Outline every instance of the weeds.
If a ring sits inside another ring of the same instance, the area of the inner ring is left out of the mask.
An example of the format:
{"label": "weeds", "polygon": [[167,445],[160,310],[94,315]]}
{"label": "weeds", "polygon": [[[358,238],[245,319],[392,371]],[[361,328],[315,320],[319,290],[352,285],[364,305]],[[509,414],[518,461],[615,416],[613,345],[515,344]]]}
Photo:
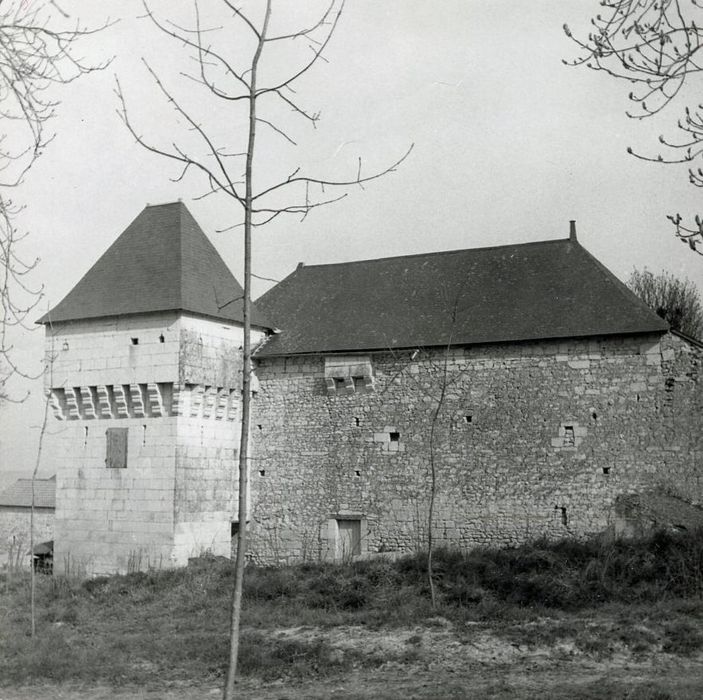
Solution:
{"label": "weeds", "polygon": [[[703,633],[690,620],[703,613],[703,540],[698,532],[676,536],[661,533],[644,541],[539,542],[510,549],[438,550],[433,555],[438,607],[431,609],[423,554],[393,561],[378,559],[343,564],[309,563],[286,567],[250,567],[247,573],[244,600],[241,672],[266,679],[327,674],[386,662],[369,651],[341,650],[320,639],[291,639],[277,635],[276,630],[289,627],[351,625],[416,627],[442,618],[460,629],[467,621],[487,625],[517,645],[562,644],[595,657],[606,657],[620,647],[639,653],[655,647],[669,654],[690,655],[703,651]],[[14,683],[41,679],[148,683],[166,674],[173,680],[202,680],[221,676],[226,664],[228,610],[233,568],[229,560],[201,559],[184,569],[139,572],[84,581],[58,576],[37,578],[37,638],[29,639],[29,599],[27,575],[0,576],[0,657],[3,669],[1,682]],[[585,624],[583,618],[600,610],[611,622],[608,628]],[[404,651],[408,660],[421,644],[417,635]]]}

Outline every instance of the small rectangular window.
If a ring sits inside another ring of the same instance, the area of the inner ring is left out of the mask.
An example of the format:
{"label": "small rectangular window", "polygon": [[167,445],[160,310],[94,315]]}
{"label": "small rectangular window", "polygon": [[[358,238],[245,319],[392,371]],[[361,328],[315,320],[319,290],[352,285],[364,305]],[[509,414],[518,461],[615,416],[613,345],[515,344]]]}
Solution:
{"label": "small rectangular window", "polygon": [[128,428],[108,428],[106,432],[106,464],[107,468],[126,469],[127,463]]}
{"label": "small rectangular window", "polygon": [[575,436],[574,427],[568,425],[564,427],[564,446],[575,446]]}

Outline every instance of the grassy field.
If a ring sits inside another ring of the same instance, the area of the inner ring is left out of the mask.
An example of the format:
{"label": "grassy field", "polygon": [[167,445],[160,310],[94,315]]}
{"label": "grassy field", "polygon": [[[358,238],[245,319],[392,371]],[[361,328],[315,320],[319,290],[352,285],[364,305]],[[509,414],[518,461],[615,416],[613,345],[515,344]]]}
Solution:
{"label": "grassy field", "polygon": [[[240,666],[247,697],[421,697],[613,697],[653,699],[701,697],[703,682],[703,533],[676,535],[659,534],[642,541],[538,543],[504,550],[478,549],[467,553],[440,551],[435,554],[436,610],[431,607],[422,556],[393,560],[378,559],[344,564],[306,564],[276,568],[250,567],[247,571]],[[38,577],[38,637],[30,639],[28,577],[0,576],[0,698],[93,697],[196,698],[217,690],[225,671],[232,565],[224,559],[200,558],[186,568],[80,581],[57,577]]]}

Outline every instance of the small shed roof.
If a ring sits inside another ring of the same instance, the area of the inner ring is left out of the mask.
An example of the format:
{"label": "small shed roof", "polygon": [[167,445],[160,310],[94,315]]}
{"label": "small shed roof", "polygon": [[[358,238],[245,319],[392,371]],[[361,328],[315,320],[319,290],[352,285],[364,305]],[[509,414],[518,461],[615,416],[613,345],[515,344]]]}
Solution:
{"label": "small shed roof", "polygon": [[669,326],[577,242],[575,235],[565,239],[323,265],[301,266],[256,301],[258,309],[281,331],[256,353],[260,357],[298,354],[490,343],[667,331]]}
{"label": "small shed roof", "polygon": [[[32,479],[23,478],[18,480],[0,493],[0,507],[31,507],[32,501]],[[56,500],[56,482],[55,477],[48,479],[36,479],[34,483],[35,499],[34,498],[35,507],[40,508],[49,508],[54,509]]]}

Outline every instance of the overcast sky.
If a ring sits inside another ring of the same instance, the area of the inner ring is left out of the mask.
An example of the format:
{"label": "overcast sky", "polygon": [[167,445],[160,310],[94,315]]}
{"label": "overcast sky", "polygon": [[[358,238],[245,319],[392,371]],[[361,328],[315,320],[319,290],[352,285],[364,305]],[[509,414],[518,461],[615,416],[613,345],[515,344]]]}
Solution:
{"label": "overcast sky", "polygon": [[[576,219],[580,242],[623,280],[634,267],[668,271],[703,282],[703,260],[674,239],[666,213],[695,214],[701,193],[687,183],[685,170],[646,164],[626,154],[629,144],[653,152],[666,121],[635,123],[625,116],[629,86],[610,81],[603,75],[564,66],[561,60],[578,54],[561,29],[565,22],[578,31],[598,8],[598,1],[441,0],[350,0],[326,58],[301,84],[297,99],[323,118],[316,131],[288,116],[297,149],[272,132],[260,131],[259,171],[263,180],[301,165],[311,175],[354,176],[359,155],[368,171],[385,167],[414,143],[413,153],[396,172],[361,189],[353,189],[343,201],[312,213],[305,221],[282,220],[256,233],[254,269],[260,275],[281,280],[300,262],[321,263],[567,237],[570,219]],[[225,200],[191,201],[207,189],[201,177],[172,182],[179,169],[139,147],[119,120],[114,87],[117,74],[139,132],[158,143],[169,144],[178,126],[139,59],[146,58],[168,85],[199,112],[199,118],[236,150],[242,150],[243,124],[228,106],[210,102],[181,76],[183,49],[159,35],[148,21],[136,19],[143,12],[137,0],[63,0],[64,10],[96,27],[108,17],[120,22],[83,44],[82,54],[96,62],[115,56],[108,70],[87,76],[55,94],[62,102],[53,126],[57,134],[17,195],[27,206],[20,224],[30,232],[25,251],[42,257],[33,279],[46,290],[40,313],[57,303],[146,205],[182,198],[240,280],[240,232],[214,233],[238,221],[238,210]],[[15,395],[31,390],[28,402],[0,407],[0,471],[28,470],[33,466],[41,413],[41,381],[13,384]],[[278,28],[304,23],[321,4],[316,2],[276,0]],[[15,336],[26,370],[38,371],[43,344],[43,330]],[[193,15],[190,1],[154,2],[154,7],[179,12],[179,22]],[[230,48],[247,48],[242,34],[229,36]],[[290,59],[280,57],[265,67],[273,72]],[[49,454],[41,467],[45,475],[54,472]]]}

